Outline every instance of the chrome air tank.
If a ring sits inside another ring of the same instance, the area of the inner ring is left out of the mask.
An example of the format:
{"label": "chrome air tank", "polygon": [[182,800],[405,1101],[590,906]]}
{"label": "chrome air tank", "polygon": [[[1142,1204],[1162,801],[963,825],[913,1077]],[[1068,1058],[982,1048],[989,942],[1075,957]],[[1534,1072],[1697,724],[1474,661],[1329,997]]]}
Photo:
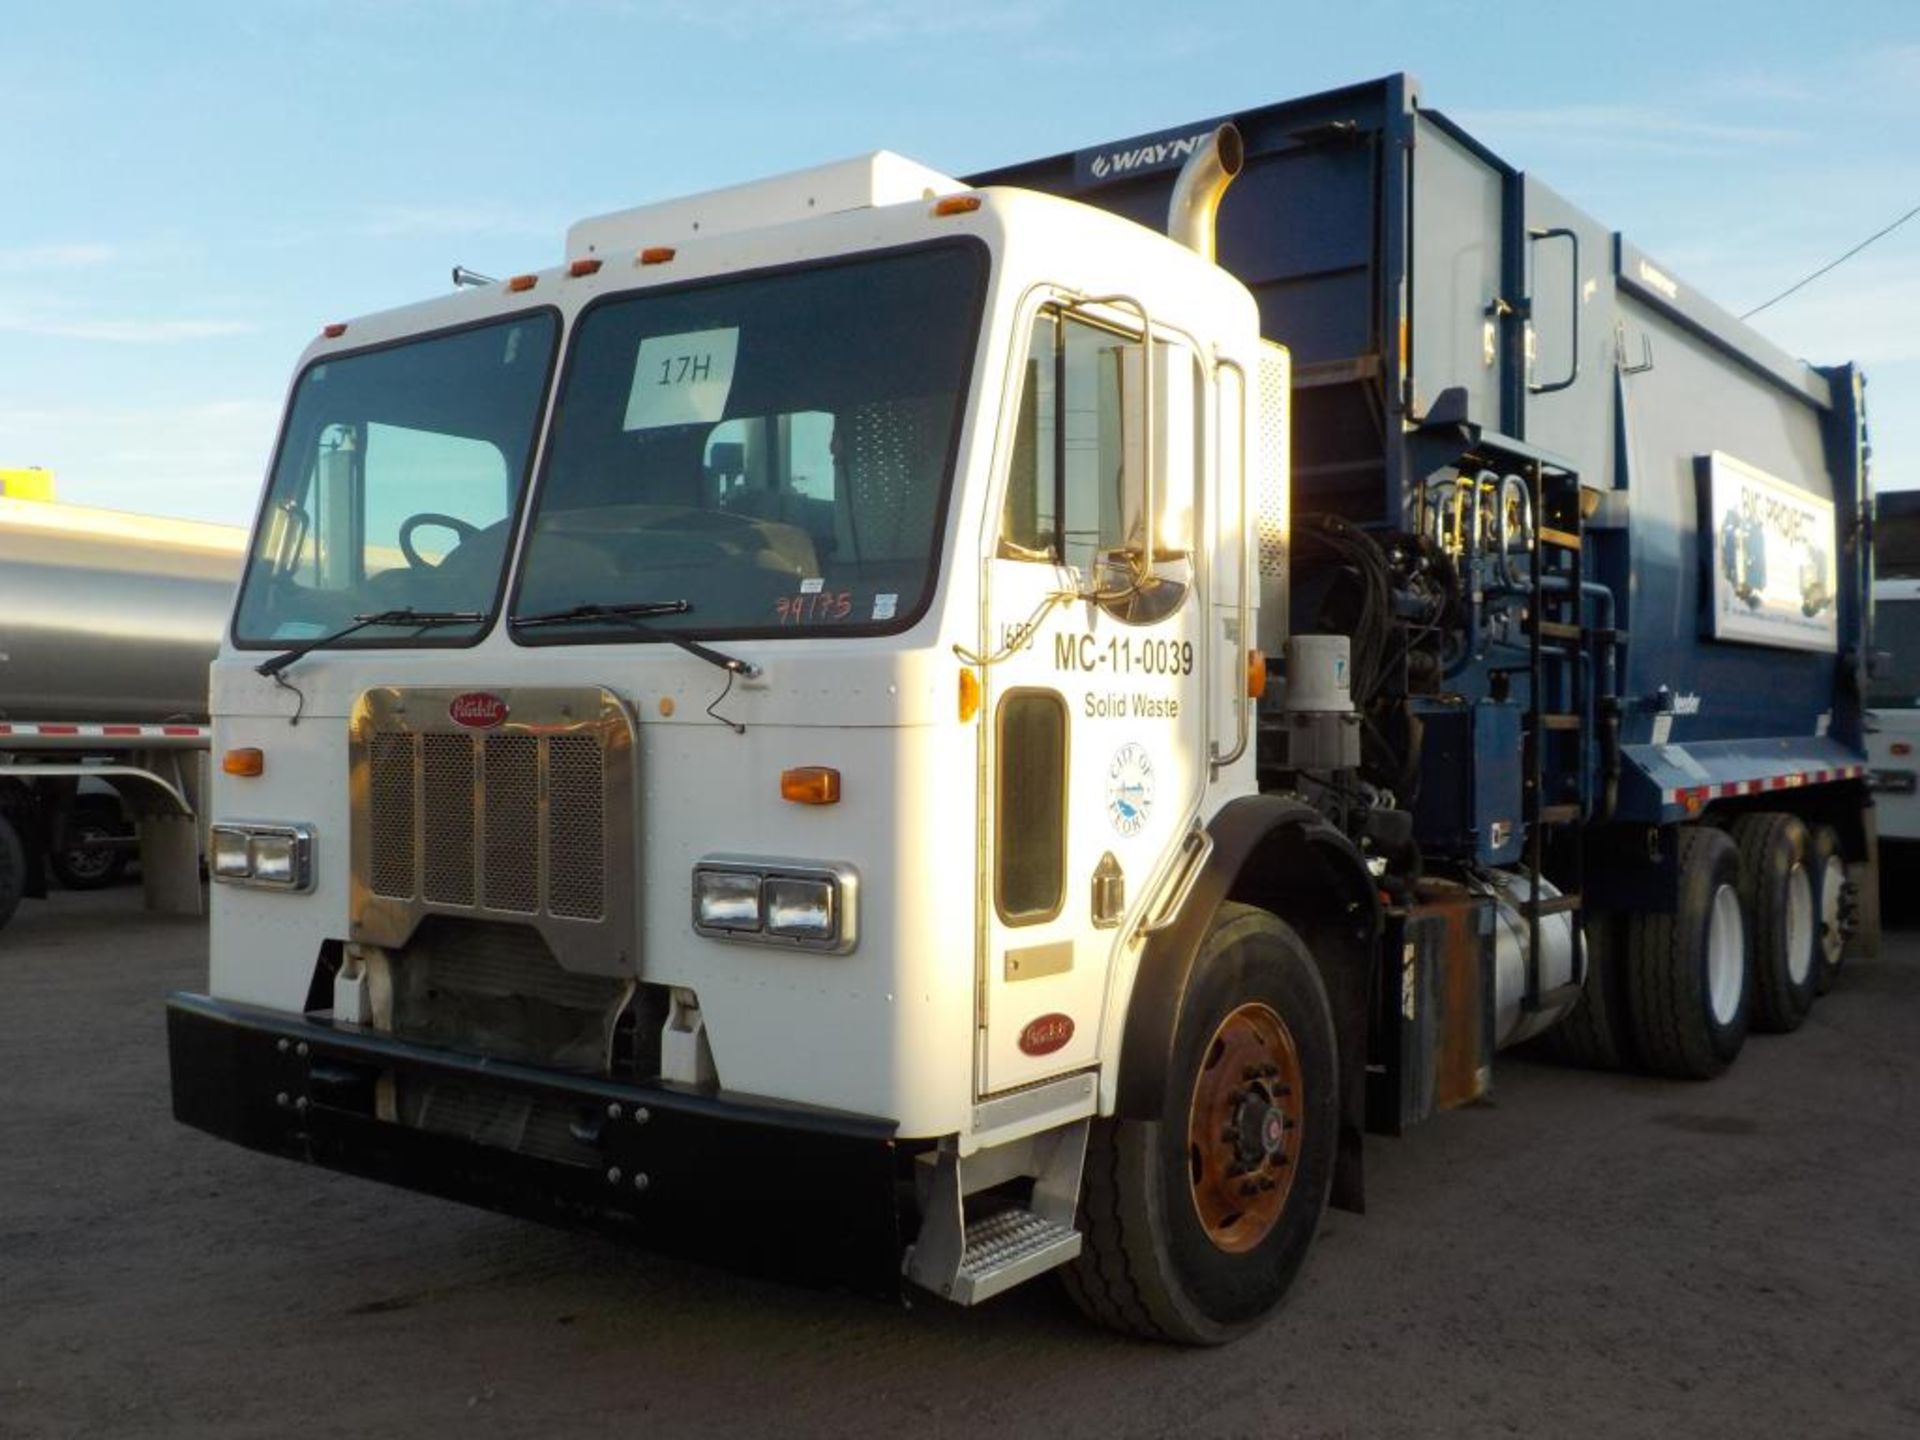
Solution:
{"label": "chrome air tank", "polygon": [[127,722],[205,719],[208,703],[208,668],[223,635],[245,549],[245,532],[235,527],[0,497],[0,721],[61,720]]}

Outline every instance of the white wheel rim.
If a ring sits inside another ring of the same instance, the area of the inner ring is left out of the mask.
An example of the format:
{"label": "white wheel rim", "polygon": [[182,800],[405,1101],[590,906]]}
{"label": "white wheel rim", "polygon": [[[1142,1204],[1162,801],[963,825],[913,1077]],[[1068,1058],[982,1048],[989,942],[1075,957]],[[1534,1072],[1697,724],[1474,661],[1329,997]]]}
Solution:
{"label": "white wheel rim", "polygon": [[1812,971],[1817,937],[1814,928],[1814,904],[1811,880],[1804,866],[1796,863],[1788,875],[1787,885],[1787,914],[1786,939],[1788,947],[1787,962],[1789,979],[1796,988],[1806,983]]}
{"label": "white wheel rim", "polygon": [[1837,856],[1830,856],[1825,862],[1819,896],[1820,942],[1826,963],[1831,969],[1839,965],[1844,938],[1840,920],[1842,894],[1845,883],[1845,866]]}
{"label": "white wheel rim", "polygon": [[1722,1026],[1729,1025],[1738,1013],[1745,986],[1745,957],[1744,924],[1737,892],[1733,886],[1722,884],[1716,891],[1711,905],[1707,943],[1707,964],[1710,1007],[1716,1023]]}

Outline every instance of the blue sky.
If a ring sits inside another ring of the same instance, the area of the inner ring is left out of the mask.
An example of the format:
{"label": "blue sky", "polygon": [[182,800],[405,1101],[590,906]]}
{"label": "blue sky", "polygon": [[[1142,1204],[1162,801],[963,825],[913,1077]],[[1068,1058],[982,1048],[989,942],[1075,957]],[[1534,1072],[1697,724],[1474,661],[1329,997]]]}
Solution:
{"label": "blue sky", "polygon": [[[49,5],[7,0],[0,175],[0,465],[48,465],[69,501],[241,522],[251,514],[292,363],[320,324],[440,292],[455,260],[495,275],[556,263],[571,219],[884,147],[957,174],[1169,126],[1406,68],[1420,78],[1424,97],[1731,309],[1747,310],[1920,201],[1920,7],[1907,0],[1715,3],[1501,4],[1459,0],[1151,4],[1070,0],[520,0],[297,0]],[[1867,365],[1881,489],[1920,485],[1920,219],[1758,319],[1762,330],[1793,354]]]}

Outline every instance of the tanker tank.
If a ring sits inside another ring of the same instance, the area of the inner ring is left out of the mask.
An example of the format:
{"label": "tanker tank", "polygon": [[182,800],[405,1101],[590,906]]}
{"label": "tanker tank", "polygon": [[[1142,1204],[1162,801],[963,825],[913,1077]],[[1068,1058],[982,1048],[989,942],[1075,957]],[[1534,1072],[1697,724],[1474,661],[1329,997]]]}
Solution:
{"label": "tanker tank", "polygon": [[237,527],[28,500],[0,498],[0,721],[168,722],[206,720],[209,666],[223,633],[244,553],[245,533]]}

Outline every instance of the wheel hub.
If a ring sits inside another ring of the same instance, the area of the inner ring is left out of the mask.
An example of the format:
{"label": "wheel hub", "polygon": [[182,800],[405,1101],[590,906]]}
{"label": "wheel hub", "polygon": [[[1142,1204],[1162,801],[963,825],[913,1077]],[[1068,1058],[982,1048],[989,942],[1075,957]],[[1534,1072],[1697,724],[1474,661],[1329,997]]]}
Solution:
{"label": "wheel hub", "polygon": [[1190,1109],[1188,1143],[1190,1180],[1196,1212],[1210,1240],[1222,1250],[1237,1253],[1253,1248],[1271,1232],[1285,1206],[1297,1153],[1303,1089],[1301,1065],[1291,1033],[1272,1007],[1254,1003],[1239,1007],[1223,1020],[1208,1045],[1195,1081]]}

